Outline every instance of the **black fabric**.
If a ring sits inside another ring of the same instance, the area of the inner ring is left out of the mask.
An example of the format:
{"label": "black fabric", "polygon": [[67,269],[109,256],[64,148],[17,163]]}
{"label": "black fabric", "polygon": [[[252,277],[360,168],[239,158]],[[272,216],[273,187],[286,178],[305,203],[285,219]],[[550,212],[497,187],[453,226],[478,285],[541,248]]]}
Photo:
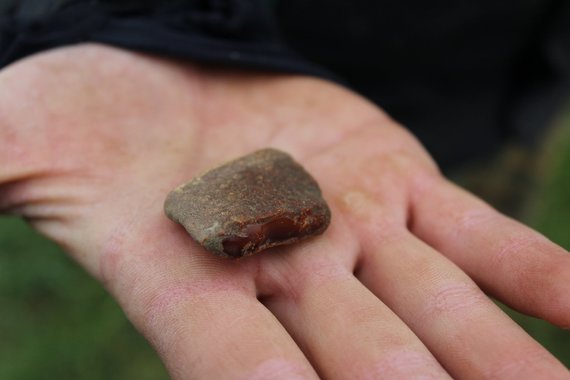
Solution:
{"label": "black fabric", "polygon": [[508,139],[516,139],[530,145],[537,141],[567,92],[570,73],[570,0],[400,0],[396,1],[374,0],[287,0],[280,2],[277,12],[281,29],[289,44],[309,60],[323,65],[345,79],[349,85],[378,104],[420,138],[441,165],[447,166],[494,151]]}
{"label": "black fabric", "polygon": [[0,0],[0,67],[32,53],[53,47],[87,41],[101,42],[121,47],[209,63],[248,68],[301,73],[339,80],[371,99],[414,132],[442,165],[448,167],[494,150],[507,139],[516,138],[531,144],[537,140],[566,95],[570,76],[570,0],[401,0],[397,1],[375,0],[175,0],[168,1],[148,0]]}
{"label": "black fabric", "polygon": [[5,10],[0,17],[0,67],[33,53],[54,47],[89,41],[103,43],[141,51],[214,64],[224,64],[237,67],[298,73],[333,78],[331,73],[300,58],[283,44],[277,31],[271,10],[263,0],[233,0],[121,1],[57,0],[23,0],[4,6]]}

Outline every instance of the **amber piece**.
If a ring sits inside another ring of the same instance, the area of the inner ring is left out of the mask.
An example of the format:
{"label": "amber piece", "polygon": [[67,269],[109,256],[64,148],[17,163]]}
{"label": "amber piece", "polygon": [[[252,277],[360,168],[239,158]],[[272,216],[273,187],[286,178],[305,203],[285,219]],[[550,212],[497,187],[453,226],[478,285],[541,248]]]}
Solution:
{"label": "amber piece", "polygon": [[329,226],[331,214],[317,183],[290,155],[275,149],[264,149],[234,160],[207,172],[178,187],[169,194],[165,203],[165,211],[168,217],[184,226],[192,238],[208,250],[225,257],[238,258],[254,254],[271,247],[295,242],[322,233]]}

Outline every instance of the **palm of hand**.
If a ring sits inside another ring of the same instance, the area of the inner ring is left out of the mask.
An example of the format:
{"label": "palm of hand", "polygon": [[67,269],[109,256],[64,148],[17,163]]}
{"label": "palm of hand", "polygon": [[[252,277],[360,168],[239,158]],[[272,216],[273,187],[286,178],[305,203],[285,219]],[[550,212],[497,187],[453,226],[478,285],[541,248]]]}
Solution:
{"label": "palm of hand", "polygon": [[[415,139],[366,101],[333,85],[307,78],[218,72],[93,46],[67,49],[31,59],[5,71],[1,80],[13,91],[0,93],[5,108],[0,111],[3,139],[11,142],[0,156],[0,162],[19,162],[1,176],[12,179],[4,189],[5,206],[28,217],[37,228],[59,242],[115,295],[132,321],[153,343],[175,377],[238,378],[315,377],[315,371],[326,378],[395,377],[431,375],[518,377],[519,373],[567,377],[562,367],[500,312],[476,285],[525,311],[570,326],[570,299],[563,279],[570,273],[568,254],[539,235],[503,217],[478,200],[447,183]],[[213,165],[269,145],[290,152],[318,181],[333,212],[333,223],[323,236],[237,262],[219,259],[199,248],[180,227],[169,221],[161,210],[167,191]]]}

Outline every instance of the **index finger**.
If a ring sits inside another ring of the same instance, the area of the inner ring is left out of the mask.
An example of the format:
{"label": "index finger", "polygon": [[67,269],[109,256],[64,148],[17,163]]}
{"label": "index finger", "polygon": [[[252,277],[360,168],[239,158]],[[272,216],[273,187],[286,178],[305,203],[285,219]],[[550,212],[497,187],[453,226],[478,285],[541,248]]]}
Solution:
{"label": "index finger", "polygon": [[518,222],[501,214],[475,196],[444,180],[432,180],[423,183],[415,192],[412,200],[411,227],[412,232],[453,261],[475,280],[485,291],[507,304],[524,313],[542,318],[562,327],[570,328],[570,254],[564,249],[537,232]]}

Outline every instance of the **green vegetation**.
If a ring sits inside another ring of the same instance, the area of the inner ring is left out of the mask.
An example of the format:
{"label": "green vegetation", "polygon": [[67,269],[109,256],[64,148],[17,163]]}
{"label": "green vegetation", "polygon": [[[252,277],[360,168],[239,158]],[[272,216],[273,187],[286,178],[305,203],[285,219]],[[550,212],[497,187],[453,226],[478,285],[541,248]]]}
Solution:
{"label": "green vegetation", "polygon": [[63,379],[122,379],[152,380],[168,378],[162,365],[151,348],[129,323],[120,309],[103,288],[66,256],[58,247],[35,233],[20,220],[13,218],[0,218],[0,303],[2,310],[0,321],[0,379],[22,380]]}
{"label": "green vegetation", "polygon": [[[522,218],[528,224],[544,234],[549,238],[570,251],[570,111],[563,119],[559,126],[550,137],[547,143],[542,160],[537,170],[542,176],[539,187],[534,193],[526,213]],[[518,314],[512,313],[513,318],[534,337],[541,342],[563,362],[570,369],[570,331],[558,329],[545,322]]]}
{"label": "green vegetation", "polygon": [[[31,379],[138,379],[167,379],[166,372],[153,351],[128,322],[119,308],[103,289],[64,254],[58,247],[36,234],[18,219],[3,217],[0,221],[0,302],[2,309],[0,320],[0,379],[24,380]],[[526,211],[522,217],[526,222],[566,248],[570,247],[570,117],[563,126],[556,129],[547,145],[540,167],[540,185],[533,191]],[[564,331],[541,321],[510,312],[525,329],[570,367],[570,331]]]}

